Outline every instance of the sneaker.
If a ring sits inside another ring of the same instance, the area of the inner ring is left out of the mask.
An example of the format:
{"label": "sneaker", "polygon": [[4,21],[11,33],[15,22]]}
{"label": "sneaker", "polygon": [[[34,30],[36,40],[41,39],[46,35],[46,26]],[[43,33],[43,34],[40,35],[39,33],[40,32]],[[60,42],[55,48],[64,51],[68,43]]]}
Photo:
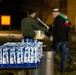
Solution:
{"label": "sneaker", "polygon": [[70,63],[75,65],[76,63],[75,61],[71,62]]}
{"label": "sneaker", "polygon": [[63,75],[69,73],[67,71],[64,71],[60,72],[60,75]]}
{"label": "sneaker", "polygon": [[74,64],[76,64],[76,62],[71,63]]}

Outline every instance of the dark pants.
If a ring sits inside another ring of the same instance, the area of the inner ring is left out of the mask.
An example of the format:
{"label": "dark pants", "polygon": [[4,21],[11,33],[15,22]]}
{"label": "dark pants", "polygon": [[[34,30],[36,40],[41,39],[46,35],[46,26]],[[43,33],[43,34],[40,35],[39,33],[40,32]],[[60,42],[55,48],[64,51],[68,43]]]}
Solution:
{"label": "dark pants", "polygon": [[[52,48],[52,49],[56,52],[59,47],[60,49],[60,70],[62,73],[65,69],[66,62],[67,50],[66,45],[67,47],[67,42],[54,42]],[[55,52],[54,56],[55,59],[56,54]]]}
{"label": "dark pants", "polygon": [[70,63],[73,63],[74,61],[71,55],[68,47],[67,48],[67,58],[68,58]]}

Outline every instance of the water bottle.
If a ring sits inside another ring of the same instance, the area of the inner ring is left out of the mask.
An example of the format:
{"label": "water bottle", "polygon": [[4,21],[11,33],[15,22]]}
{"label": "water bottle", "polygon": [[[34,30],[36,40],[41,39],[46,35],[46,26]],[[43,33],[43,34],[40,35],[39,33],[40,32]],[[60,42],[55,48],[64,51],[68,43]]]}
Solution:
{"label": "water bottle", "polygon": [[17,63],[16,66],[19,67],[21,66],[21,51],[19,47],[16,49],[16,59]]}
{"label": "water bottle", "polygon": [[19,67],[23,67],[24,65],[24,44],[20,43],[19,46],[16,47],[16,66]]}
{"label": "water bottle", "polygon": [[3,60],[2,55],[2,46],[0,46],[0,66],[2,69],[2,58]]}
{"label": "water bottle", "polygon": [[4,49],[3,47],[3,59],[2,64],[3,62],[3,67],[9,67],[9,52],[8,54],[9,50],[6,46]]}
{"label": "water bottle", "polygon": [[22,43],[24,43],[24,38],[22,38]]}
{"label": "water bottle", "polygon": [[30,67],[33,67],[34,61],[34,44],[35,46],[33,39],[30,39]]}
{"label": "water bottle", "polygon": [[38,57],[38,51],[37,53],[38,49],[37,45],[38,41],[36,40],[34,40],[34,66],[37,66],[38,59],[37,55]]}
{"label": "water bottle", "polygon": [[24,57],[25,59],[24,54],[24,46],[22,46],[20,47],[21,53],[21,67],[25,66],[24,65]]}
{"label": "water bottle", "polygon": [[39,58],[41,61],[41,59],[43,55],[43,42],[40,42],[39,40],[38,44],[39,50],[38,54],[39,52]]}
{"label": "water bottle", "polygon": [[30,66],[30,44],[29,39],[26,39],[26,43],[25,41],[26,47],[24,49],[24,66]]}
{"label": "water bottle", "polygon": [[11,47],[13,48],[10,48],[10,67],[15,67],[16,65],[16,54],[15,47]]}

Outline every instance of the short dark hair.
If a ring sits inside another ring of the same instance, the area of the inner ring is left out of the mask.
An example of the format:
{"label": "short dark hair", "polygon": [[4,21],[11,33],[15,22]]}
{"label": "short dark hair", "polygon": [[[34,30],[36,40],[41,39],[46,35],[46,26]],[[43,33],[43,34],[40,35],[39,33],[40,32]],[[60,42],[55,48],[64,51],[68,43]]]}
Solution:
{"label": "short dark hair", "polygon": [[32,14],[36,12],[36,10],[32,8],[31,8],[27,10],[27,14],[31,15]]}

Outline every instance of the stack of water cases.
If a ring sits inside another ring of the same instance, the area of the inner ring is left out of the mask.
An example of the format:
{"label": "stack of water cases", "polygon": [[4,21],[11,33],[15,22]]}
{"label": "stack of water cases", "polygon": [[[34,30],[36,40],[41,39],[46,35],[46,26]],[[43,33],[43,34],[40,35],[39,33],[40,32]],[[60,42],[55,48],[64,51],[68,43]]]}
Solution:
{"label": "stack of water cases", "polygon": [[25,43],[22,39],[22,42],[14,42],[10,43],[10,42],[3,44],[5,45],[0,46],[0,68],[27,68],[25,67],[29,68],[33,68],[38,66],[42,58],[42,54],[43,50],[42,51],[43,42],[37,41],[39,40],[26,39],[26,41]]}

